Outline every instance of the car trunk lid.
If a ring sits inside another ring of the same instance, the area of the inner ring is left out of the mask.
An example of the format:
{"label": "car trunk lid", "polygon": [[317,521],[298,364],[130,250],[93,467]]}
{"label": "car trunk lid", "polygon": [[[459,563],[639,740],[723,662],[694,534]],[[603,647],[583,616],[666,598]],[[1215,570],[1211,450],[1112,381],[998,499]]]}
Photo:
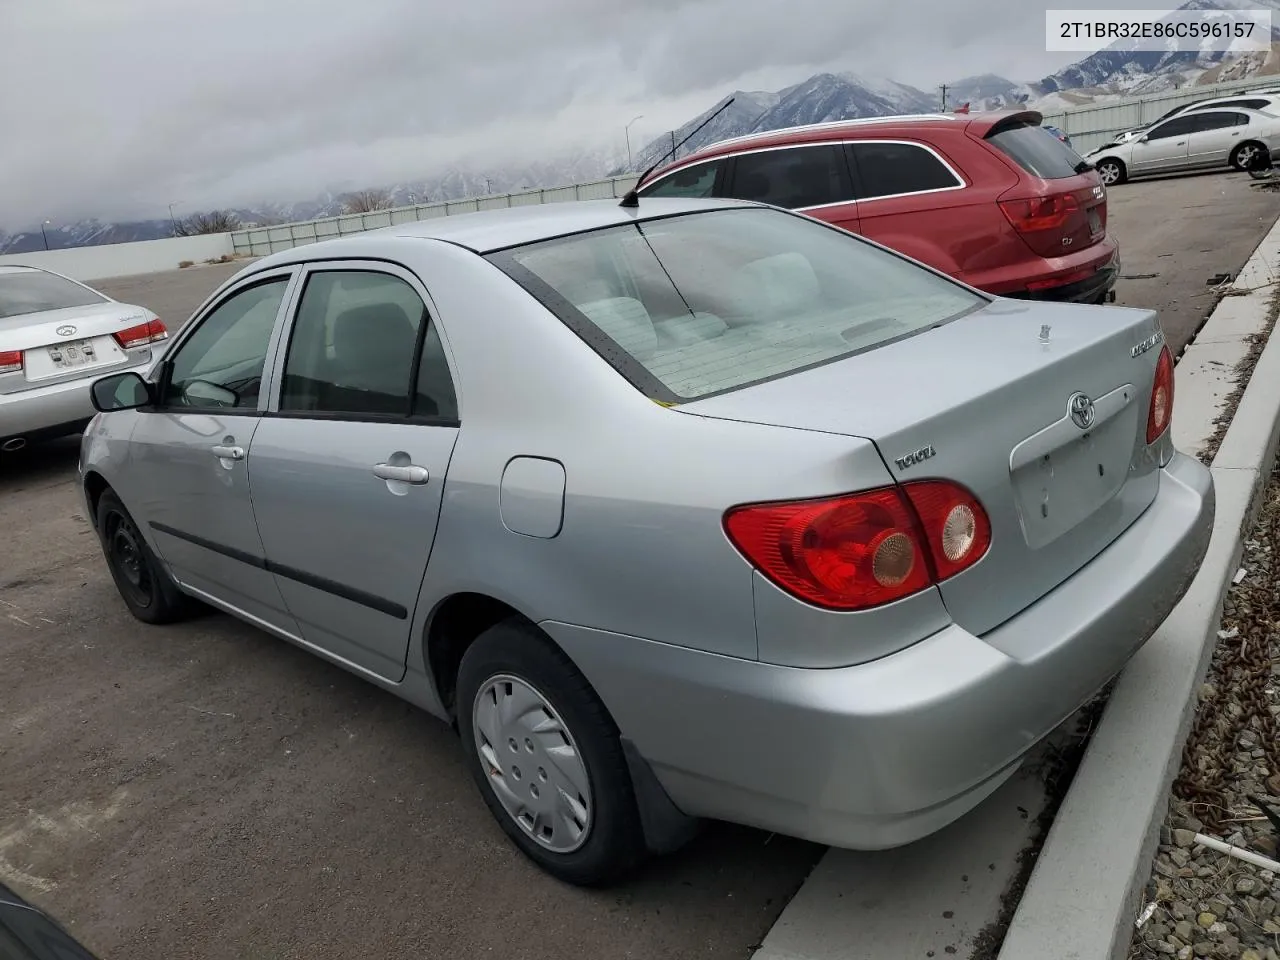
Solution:
{"label": "car trunk lid", "polygon": [[[0,318],[0,357],[8,362],[0,366],[0,393],[13,393],[109,371],[118,367],[147,362],[155,342],[131,332],[154,321],[153,315],[139,307],[108,301],[103,303]],[[164,329],[160,328],[150,335],[159,340]]]}
{"label": "car trunk lid", "polygon": [[[943,479],[964,485],[980,500],[992,523],[992,546],[976,565],[941,583],[938,588],[952,618],[965,629],[982,635],[1021,611],[1095,557],[1142,513],[1157,493],[1159,464],[1146,443],[1146,424],[1160,336],[1156,315],[1150,311],[997,301],[979,311],[929,331],[847,359],[679,407],[684,413],[856,436],[874,441],[891,474],[898,480]],[[1079,393],[1093,401],[1093,421],[1083,428],[1071,419],[1071,399]]]}

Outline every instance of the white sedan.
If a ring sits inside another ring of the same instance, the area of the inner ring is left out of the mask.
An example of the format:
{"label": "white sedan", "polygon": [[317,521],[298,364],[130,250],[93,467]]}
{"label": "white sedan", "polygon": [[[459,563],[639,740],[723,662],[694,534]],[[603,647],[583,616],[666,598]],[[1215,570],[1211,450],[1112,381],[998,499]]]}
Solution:
{"label": "white sedan", "polygon": [[1235,108],[1191,111],[1153,125],[1137,138],[1123,143],[1112,141],[1090,152],[1086,157],[1097,169],[1105,185],[1114,185],[1134,177],[1201,169],[1230,168],[1244,171],[1261,152],[1274,153],[1280,146],[1280,115],[1266,111]]}
{"label": "white sedan", "polygon": [[89,385],[105,373],[147,368],[157,344],[168,337],[167,329],[155,314],[139,306],[117,302],[77,281],[37,267],[0,265],[0,452],[15,452],[31,442],[80,432],[94,414]]}

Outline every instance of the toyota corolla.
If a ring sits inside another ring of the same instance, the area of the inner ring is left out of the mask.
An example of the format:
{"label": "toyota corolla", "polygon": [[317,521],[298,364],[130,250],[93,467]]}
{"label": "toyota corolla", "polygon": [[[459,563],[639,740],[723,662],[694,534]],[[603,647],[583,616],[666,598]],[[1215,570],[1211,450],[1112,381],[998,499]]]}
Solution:
{"label": "toyota corolla", "polygon": [[701,818],[719,818],[852,849],[901,846],[951,823],[1007,780],[1029,749],[1116,675],[1181,597],[1206,550],[1215,504],[1209,472],[1172,447],[1173,361],[1153,311],[1010,301],[988,296],[874,243],[796,213],[741,202],[643,199],[524,207],[407,224],[282,252],[253,263],[216,292],[148,371],[101,379],[80,456],[84,495],[122,601],[143,622],[168,623],[203,601],[331,661],[455,724],[483,800],[519,849],[557,877],[587,885],[617,879],[649,853],[676,848]]}

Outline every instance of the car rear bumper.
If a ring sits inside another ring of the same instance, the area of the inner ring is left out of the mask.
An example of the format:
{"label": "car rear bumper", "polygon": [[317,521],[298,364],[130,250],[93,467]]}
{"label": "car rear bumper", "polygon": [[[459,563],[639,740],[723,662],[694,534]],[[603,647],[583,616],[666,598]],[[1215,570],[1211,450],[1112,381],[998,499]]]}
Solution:
{"label": "car rear bumper", "polygon": [[0,394],[0,443],[20,437],[33,442],[38,439],[76,432],[84,426],[95,414],[90,397],[90,388],[93,382],[102,376],[131,371],[143,374],[147,371],[147,364],[120,367],[113,367],[93,376],[9,394]]}
{"label": "car rear bumper", "polygon": [[1078,303],[1099,303],[1114,286],[1118,278],[1121,266],[1118,245],[1109,235],[1101,242],[1076,255],[1058,258],[1041,260],[1038,270],[1024,271],[1015,279],[990,279],[984,282],[968,281],[982,289],[1000,296],[1022,299]]}
{"label": "car rear bumper", "polygon": [[1210,472],[1197,462],[1178,454],[1162,473],[1159,494],[1141,517],[1086,567],[1014,618],[981,639],[953,625],[901,652],[856,667],[801,670],[730,658],[565,624],[543,624],[595,686],[625,737],[634,743],[674,802],[686,814],[728,820],[832,845],[865,850],[906,844],[942,828],[978,804],[1008,777],[1028,751],[1112,679],[1165,618],[1190,583],[1207,549],[1215,508]]}

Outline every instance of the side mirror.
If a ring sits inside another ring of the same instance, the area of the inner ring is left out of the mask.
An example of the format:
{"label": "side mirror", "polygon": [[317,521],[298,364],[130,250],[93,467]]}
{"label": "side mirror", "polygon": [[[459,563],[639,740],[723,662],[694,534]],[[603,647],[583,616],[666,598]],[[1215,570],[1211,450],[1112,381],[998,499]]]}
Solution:
{"label": "side mirror", "polygon": [[1138,138],[1138,143],[1146,143],[1150,140],[1148,135],[1144,135]]}
{"label": "side mirror", "polygon": [[154,399],[151,385],[135,372],[127,372],[106,377],[94,382],[91,388],[91,402],[97,412],[108,412],[135,409],[152,404]]}

